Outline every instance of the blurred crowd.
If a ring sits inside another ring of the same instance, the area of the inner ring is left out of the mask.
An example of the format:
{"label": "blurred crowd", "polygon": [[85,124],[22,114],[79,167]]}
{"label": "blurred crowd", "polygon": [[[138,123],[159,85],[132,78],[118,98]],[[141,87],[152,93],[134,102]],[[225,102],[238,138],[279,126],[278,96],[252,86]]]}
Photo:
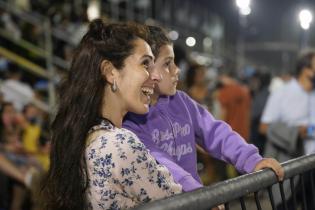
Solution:
{"label": "blurred crowd", "polygon": [[[49,169],[49,155],[50,147],[48,129],[48,113],[36,106],[33,102],[36,98],[36,91],[27,83],[22,80],[22,73],[17,66],[9,63],[8,69],[4,70],[2,81],[0,87],[0,156],[11,163],[11,165],[21,172],[22,175],[26,175],[28,171],[33,170],[43,173]],[[20,209],[27,204],[28,190],[25,186],[27,181],[23,179],[22,181],[11,175],[8,166],[3,166],[3,161],[0,161],[0,169],[3,168],[4,173],[0,173],[0,209]]]}
{"label": "blurred crowd", "polygon": [[[1,2],[9,3],[10,7],[18,11],[17,13],[9,12],[5,9],[0,7],[0,25],[1,29],[4,29],[13,41],[9,42],[0,38],[0,42],[2,46],[12,49],[16,52],[23,53],[25,57],[34,63],[44,67],[47,65],[45,58],[44,59],[45,54],[40,52],[35,52],[39,49],[45,50],[49,41],[46,36],[48,31],[45,23],[49,21],[51,27],[52,54],[64,63],[66,63],[71,60],[74,47],[78,44],[83,35],[87,30],[88,21],[86,12],[87,6],[83,3],[76,5],[74,1],[52,1],[24,0],[8,1],[10,0]],[[57,65],[56,68],[64,70],[68,67],[64,65]],[[32,49],[30,52],[16,44],[17,43]]]}

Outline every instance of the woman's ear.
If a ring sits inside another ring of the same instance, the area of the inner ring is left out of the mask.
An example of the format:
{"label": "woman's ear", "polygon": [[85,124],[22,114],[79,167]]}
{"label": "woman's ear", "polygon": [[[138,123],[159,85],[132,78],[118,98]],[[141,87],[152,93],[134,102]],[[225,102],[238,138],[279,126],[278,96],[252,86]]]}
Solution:
{"label": "woman's ear", "polygon": [[110,61],[106,60],[103,60],[101,64],[101,74],[105,81],[106,80],[109,84],[113,84],[115,79],[116,79],[117,75],[115,74],[117,74],[117,70]]}

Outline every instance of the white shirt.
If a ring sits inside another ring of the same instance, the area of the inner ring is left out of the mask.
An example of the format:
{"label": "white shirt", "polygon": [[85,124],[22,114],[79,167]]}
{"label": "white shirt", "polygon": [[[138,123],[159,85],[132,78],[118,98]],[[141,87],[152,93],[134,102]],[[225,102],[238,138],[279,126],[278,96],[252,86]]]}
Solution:
{"label": "white shirt", "polygon": [[4,81],[1,86],[1,91],[3,94],[4,100],[7,102],[11,102],[18,111],[22,111],[25,105],[26,105],[32,101],[34,97],[34,93],[31,87],[28,85],[22,82],[15,80],[9,79],[5,81]]}
{"label": "white shirt", "polygon": [[[296,79],[293,79],[278,90],[272,93],[269,97],[261,119],[261,122],[268,124],[274,122],[284,122],[291,126],[304,126],[315,125],[315,91],[310,92],[306,92],[301,86]],[[305,141],[305,148],[307,154],[315,151],[315,139],[312,139],[312,141]]]}

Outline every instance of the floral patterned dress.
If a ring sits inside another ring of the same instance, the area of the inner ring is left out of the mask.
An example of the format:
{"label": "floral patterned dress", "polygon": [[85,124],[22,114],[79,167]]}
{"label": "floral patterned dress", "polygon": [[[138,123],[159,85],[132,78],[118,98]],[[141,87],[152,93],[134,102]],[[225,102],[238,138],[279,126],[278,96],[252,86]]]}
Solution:
{"label": "floral patterned dress", "polygon": [[140,141],[136,135],[127,129],[114,127],[108,120],[102,120],[101,124],[94,127],[90,130],[86,148],[85,155],[87,165],[88,181],[87,197],[88,201],[89,209],[97,210],[110,209],[127,209],[143,203],[173,195],[182,191],[181,185],[175,183],[169,171],[163,166],[159,165]]}

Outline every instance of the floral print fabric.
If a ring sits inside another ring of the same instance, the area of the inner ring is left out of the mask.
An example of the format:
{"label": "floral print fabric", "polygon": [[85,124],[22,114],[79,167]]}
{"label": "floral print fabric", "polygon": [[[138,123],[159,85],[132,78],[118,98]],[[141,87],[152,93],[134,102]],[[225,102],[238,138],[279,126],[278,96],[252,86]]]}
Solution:
{"label": "floral print fabric", "polygon": [[89,133],[85,155],[87,165],[88,181],[87,197],[89,205],[89,209],[93,210],[114,209],[127,209],[143,203],[173,195],[182,191],[181,185],[175,183],[169,171],[163,166],[159,165],[140,141],[135,134],[128,130],[114,127],[109,121],[102,120],[101,124],[93,127]]}

